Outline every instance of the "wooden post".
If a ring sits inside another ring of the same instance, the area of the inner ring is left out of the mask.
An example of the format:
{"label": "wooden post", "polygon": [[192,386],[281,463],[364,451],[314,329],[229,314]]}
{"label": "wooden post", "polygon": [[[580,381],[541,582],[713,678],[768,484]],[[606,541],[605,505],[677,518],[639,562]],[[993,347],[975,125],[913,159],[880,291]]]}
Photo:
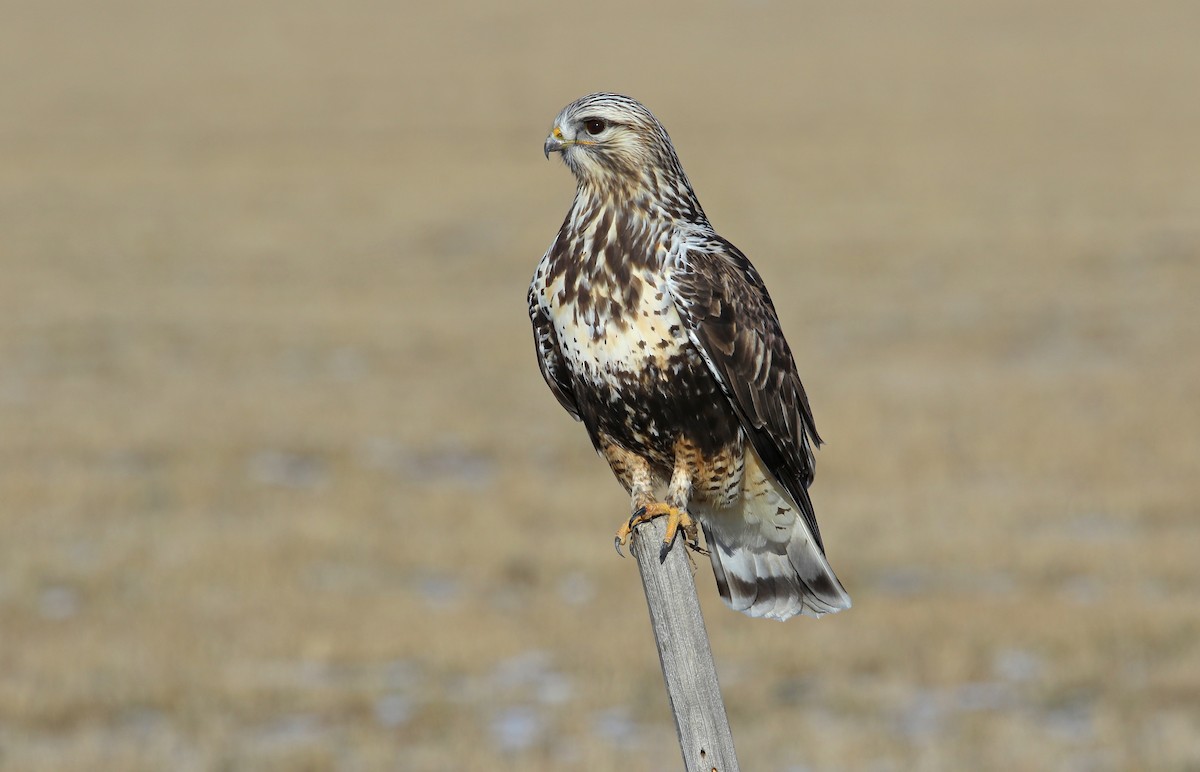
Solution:
{"label": "wooden post", "polygon": [[736,772],[738,768],[733,742],[686,549],[681,532],[672,549],[659,561],[666,529],[665,518],[656,518],[639,526],[631,539],[631,549],[636,559],[642,579],[669,699],[687,772]]}

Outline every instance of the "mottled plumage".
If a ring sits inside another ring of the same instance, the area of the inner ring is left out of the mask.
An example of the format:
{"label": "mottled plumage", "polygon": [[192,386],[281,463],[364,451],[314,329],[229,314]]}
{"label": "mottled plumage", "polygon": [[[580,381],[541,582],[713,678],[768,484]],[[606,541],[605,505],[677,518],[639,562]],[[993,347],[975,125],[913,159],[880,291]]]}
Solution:
{"label": "mottled plumage", "polygon": [[575,200],[552,245],[537,267],[527,298],[542,375],[563,407],[586,427],[593,442],[632,497],[633,512],[660,500],[696,518],[702,526],[721,595],[730,606],[749,615],[785,619],[799,613],[818,615],[849,607],[850,599],[828,565],[808,491],[815,470],[811,443],[820,443],[806,395],[765,285],[745,255],[713,230],[690,185],[664,128],[643,105],[621,95],[598,93],[581,98],[561,111],[545,144],[546,155],[559,151],[578,182]]}

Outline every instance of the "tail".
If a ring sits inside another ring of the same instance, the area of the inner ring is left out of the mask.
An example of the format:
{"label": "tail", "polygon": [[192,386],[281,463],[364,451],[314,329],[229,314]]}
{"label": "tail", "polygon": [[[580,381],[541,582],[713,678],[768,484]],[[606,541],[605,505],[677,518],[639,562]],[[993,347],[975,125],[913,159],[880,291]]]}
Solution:
{"label": "tail", "polygon": [[727,509],[699,512],[718,588],[727,605],[750,616],[785,620],[799,614],[816,617],[851,607],[850,598],[831,568],[820,545],[810,532],[782,487],[769,474],[763,474],[757,458],[747,452],[743,498]]}

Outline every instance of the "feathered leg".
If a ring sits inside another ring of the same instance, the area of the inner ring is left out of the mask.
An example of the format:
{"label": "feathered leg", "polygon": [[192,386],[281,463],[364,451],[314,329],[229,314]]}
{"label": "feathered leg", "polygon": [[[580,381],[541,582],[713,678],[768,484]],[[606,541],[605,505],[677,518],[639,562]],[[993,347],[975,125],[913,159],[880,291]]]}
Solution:
{"label": "feathered leg", "polygon": [[697,467],[695,448],[682,440],[676,443],[675,461],[665,503],[654,499],[654,477],[646,460],[610,442],[603,442],[602,449],[616,475],[631,495],[631,516],[618,530],[613,544],[619,554],[637,526],[655,518],[664,516],[668,518],[661,556],[665,557],[681,529],[688,547],[703,554],[708,554],[698,544],[698,523],[686,512]]}

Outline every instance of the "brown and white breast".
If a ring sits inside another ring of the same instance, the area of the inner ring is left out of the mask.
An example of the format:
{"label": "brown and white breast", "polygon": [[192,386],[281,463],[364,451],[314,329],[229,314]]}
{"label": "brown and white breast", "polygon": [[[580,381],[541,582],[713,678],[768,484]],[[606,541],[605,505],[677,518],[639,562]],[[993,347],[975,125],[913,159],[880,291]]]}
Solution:
{"label": "brown and white breast", "polygon": [[[683,365],[690,344],[672,300],[650,276],[632,273],[629,280],[641,284],[636,304],[629,308],[614,300],[619,296],[614,287],[598,286],[566,289],[560,276],[547,290],[551,298],[571,297],[572,301],[552,304],[554,321],[563,357],[575,374],[593,382],[611,382],[613,376],[624,378],[640,378],[644,373],[653,372],[668,375]],[[587,302],[581,302],[579,296],[585,293]]]}

